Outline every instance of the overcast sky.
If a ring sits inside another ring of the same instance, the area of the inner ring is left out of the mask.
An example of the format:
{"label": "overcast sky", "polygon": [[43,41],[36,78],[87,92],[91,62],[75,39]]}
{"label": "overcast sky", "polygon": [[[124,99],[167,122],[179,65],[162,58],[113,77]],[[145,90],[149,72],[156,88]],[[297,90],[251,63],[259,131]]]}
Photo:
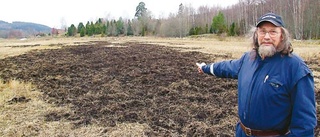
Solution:
{"label": "overcast sky", "polygon": [[170,13],[177,13],[180,3],[187,6],[191,5],[192,7],[196,9],[200,6],[206,5],[210,7],[218,5],[224,7],[235,4],[239,1],[237,0],[2,0],[0,8],[0,20],[2,20],[10,23],[13,21],[20,21],[37,23],[49,26],[50,27],[60,28],[64,24],[68,26],[72,24],[77,26],[79,22],[85,23],[88,21],[94,21],[98,18],[119,19],[119,17],[130,19],[134,17],[136,7],[138,6],[139,2],[143,2],[147,5],[145,6],[156,18],[161,17],[166,17]]}

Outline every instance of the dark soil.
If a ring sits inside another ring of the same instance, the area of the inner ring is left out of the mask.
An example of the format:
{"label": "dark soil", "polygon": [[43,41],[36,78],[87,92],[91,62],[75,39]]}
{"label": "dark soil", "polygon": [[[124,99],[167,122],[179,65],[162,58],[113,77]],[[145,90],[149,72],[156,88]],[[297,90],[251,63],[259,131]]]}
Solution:
{"label": "dark soil", "polygon": [[[224,79],[198,74],[195,64],[195,62],[212,61],[213,55],[209,55],[198,52],[181,52],[172,48],[156,45],[150,45],[139,43],[128,43],[111,47],[111,43],[99,41],[94,44],[85,44],[78,46],[68,46],[61,49],[33,51],[19,56],[2,59],[0,63],[0,77],[4,80],[16,79],[31,82],[44,94],[44,98],[47,102],[62,106],[72,106],[72,113],[67,112],[51,113],[46,116],[46,121],[58,121],[62,119],[66,119],[72,121],[76,127],[85,126],[89,124],[97,124],[108,129],[115,126],[118,123],[146,123],[151,128],[145,131],[145,135],[155,136],[234,136],[234,130],[237,119],[237,81],[230,79]],[[316,102],[319,102],[319,94]],[[316,131],[319,132],[319,126]]]}

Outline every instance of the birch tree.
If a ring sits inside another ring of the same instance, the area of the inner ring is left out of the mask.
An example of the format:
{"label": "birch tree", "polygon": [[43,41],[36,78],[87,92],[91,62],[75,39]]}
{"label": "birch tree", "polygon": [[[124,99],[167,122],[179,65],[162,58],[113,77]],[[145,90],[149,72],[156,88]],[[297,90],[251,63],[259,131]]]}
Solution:
{"label": "birch tree", "polygon": [[304,13],[303,2],[305,1],[301,0],[289,0],[290,3],[289,4],[291,7],[293,11],[292,13],[293,19],[294,30],[294,34],[296,39],[301,40],[303,35],[303,11]]}
{"label": "birch tree", "polygon": [[178,18],[179,16],[179,35],[181,39],[184,25],[183,21],[184,19],[183,13],[184,11],[184,7],[182,3],[179,5]]}

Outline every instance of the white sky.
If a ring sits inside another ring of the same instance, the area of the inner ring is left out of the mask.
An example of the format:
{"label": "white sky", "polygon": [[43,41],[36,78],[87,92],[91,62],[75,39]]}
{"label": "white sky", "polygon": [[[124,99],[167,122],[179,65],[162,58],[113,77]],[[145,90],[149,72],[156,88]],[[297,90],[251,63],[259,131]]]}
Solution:
{"label": "white sky", "polygon": [[119,19],[119,17],[130,19],[134,17],[136,7],[138,6],[139,2],[143,2],[147,5],[145,6],[156,18],[161,17],[166,17],[170,13],[177,13],[180,3],[186,6],[192,5],[191,6],[196,9],[200,6],[206,5],[210,7],[218,5],[224,7],[235,4],[240,0],[2,0],[0,8],[0,20],[2,20],[10,23],[13,21],[20,21],[37,23],[49,26],[50,27],[60,28],[64,24],[68,26],[72,24],[77,26],[79,22],[85,23],[88,21],[94,21],[98,18]]}

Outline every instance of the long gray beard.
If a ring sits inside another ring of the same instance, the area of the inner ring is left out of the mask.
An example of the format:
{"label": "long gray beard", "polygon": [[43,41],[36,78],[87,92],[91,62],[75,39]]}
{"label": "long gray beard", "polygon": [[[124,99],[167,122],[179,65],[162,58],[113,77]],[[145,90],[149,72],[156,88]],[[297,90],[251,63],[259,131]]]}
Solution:
{"label": "long gray beard", "polygon": [[263,60],[264,59],[266,58],[264,57],[269,57],[273,56],[276,52],[276,48],[274,46],[270,46],[260,45],[258,50],[259,54]]}

